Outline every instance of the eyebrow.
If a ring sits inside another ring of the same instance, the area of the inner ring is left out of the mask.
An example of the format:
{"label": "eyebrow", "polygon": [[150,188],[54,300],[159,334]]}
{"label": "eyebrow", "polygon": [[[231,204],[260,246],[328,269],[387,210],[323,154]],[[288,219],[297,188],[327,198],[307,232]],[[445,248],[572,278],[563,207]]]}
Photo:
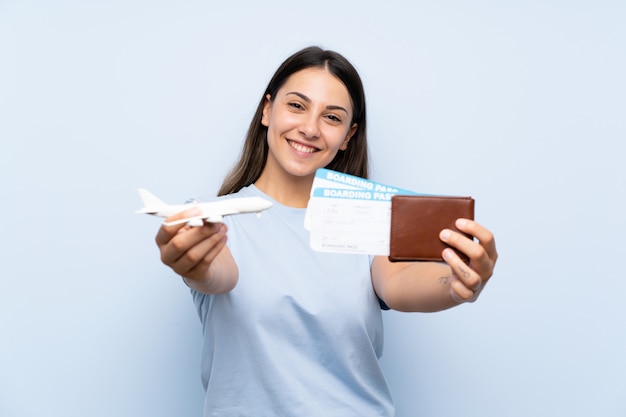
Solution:
{"label": "eyebrow", "polygon": [[[291,94],[295,95],[299,97],[303,100],[308,103],[311,103],[312,101],[309,97],[299,92],[295,91],[291,92],[286,93],[286,95],[290,95]],[[347,114],[349,114],[348,110],[345,108],[341,106],[335,105],[330,105],[326,106],[326,109],[331,110],[339,110],[344,112]]]}

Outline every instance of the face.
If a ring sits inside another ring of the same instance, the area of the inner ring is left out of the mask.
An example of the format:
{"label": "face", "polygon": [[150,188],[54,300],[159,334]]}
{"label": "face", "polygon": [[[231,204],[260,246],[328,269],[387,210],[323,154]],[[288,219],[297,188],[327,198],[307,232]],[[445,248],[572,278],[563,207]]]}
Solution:
{"label": "face", "polygon": [[268,96],[263,113],[262,124],[268,128],[267,137],[269,152],[263,175],[272,174],[302,177],[313,176],[316,170],[329,164],[338,152],[346,149],[350,139],[357,129],[356,125],[351,122],[353,114],[350,96],[344,84],[324,68],[307,68],[291,75],[273,98]]}

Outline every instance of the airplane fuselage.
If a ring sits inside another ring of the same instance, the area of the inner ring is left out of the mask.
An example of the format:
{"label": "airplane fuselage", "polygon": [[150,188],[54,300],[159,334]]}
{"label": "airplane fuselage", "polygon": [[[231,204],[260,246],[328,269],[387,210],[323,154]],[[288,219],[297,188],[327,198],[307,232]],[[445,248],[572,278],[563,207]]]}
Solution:
{"label": "airplane fuselage", "polygon": [[144,189],[140,189],[139,193],[145,205],[145,207],[136,212],[143,213],[167,218],[193,207],[198,207],[202,213],[198,215],[165,223],[167,225],[186,223],[191,226],[201,226],[205,221],[214,223],[223,221],[223,216],[230,215],[248,213],[255,213],[259,214],[264,210],[269,208],[273,205],[269,200],[259,197],[250,197],[226,198],[213,202],[170,205],[165,203]]}

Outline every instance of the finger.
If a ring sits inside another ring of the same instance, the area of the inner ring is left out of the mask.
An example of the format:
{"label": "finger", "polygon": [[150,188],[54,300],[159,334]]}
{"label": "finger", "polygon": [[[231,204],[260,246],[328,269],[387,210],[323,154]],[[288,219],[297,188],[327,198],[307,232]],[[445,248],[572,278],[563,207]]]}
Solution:
{"label": "finger", "polygon": [[[476,273],[486,281],[492,275],[495,263],[495,259],[491,258],[484,246],[485,242],[478,242],[458,232],[448,229],[444,229],[440,234],[440,239],[451,247],[455,248],[469,257],[471,268],[478,272]],[[485,238],[489,238],[490,233],[476,223],[465,219],[460,219],[461,226],[468,230],[473,229],[462,222],[472,222],[472,226],[478,226],[483,229],[478,233]],[[497,253],[491,256],[497,257]],[[495,245],[494,250],[495,253]]]}
{"label": "finger", "polygon": [[191,247],[186,251],[175,261],[170,265],[174,270],[181,275],[188,276],[193,275],[195,270],[205,271],[226,244],[226,227],[223,225],[218,231],[207,237]]}
{"label": "finger", "polygon": [[[200,243],[217,234],[226,235],[226,226],[221,223],[206,223],[200,227],[189,227],[178,229],[175,235],[167,243],[160,246],[162,262],[173,267],[174,264],[189,251]],[[177,226],[161,226],[164,227],[179,227]]]}
{"label": "finger", "polygon": [[461,231],[473,236],[478,240],[480,244],[485,250],[490,259],[495,263],[497,259],[498,255],[497,253],[494,235],[486,228],[475,221],[461,218],[456,220],[455,226]]}
{"label": "finger", "polygon": [[448,229],[445,229],[440,232],[439,238],[448,245],[459,250],[461,252],[468,256],[474,262],[480,261],[482,257],[486,257],[486,252],[484,248],[470,237],[468,237],[456,231]]}
{"label": "finger", "polygon": [[[184,223],[176,225],[168,226],[162,225],[157,233],[155,240],[159,247],[168,243],[172,238],[175,235],[186,227]],[[200,215],[200,209],[197,207],[193,207],[188,210],[186,210],[171,216],[166,219],[165,222],[169,222],[195,216]]]}
{"label": "finger", "polygon": [[479,292],[479,290],[473,290],[464,285],[464,283],[453,273],[450,278],[450,294],[452,299],[458,303],[472,302],[476,300]]}
{"label": "finger", "polygon": [[452,249],[446,248],[442,254],[445,262],[452,268],[453,274],[461,284],[471,291],[477,291],[482,287],[483,281],[480,275],[466,264],[463,261]]}

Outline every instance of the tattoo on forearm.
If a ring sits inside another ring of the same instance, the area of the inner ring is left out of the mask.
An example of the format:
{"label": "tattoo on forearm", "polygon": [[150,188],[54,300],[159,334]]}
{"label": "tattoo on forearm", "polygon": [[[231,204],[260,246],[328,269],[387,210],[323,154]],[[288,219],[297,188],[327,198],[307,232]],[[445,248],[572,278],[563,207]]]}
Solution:
{"label": "tattoo on forearm", "polygon": [[449,276],[443,276],[439,278],[439,281],[441,285],[445,286],[449,284]]}

